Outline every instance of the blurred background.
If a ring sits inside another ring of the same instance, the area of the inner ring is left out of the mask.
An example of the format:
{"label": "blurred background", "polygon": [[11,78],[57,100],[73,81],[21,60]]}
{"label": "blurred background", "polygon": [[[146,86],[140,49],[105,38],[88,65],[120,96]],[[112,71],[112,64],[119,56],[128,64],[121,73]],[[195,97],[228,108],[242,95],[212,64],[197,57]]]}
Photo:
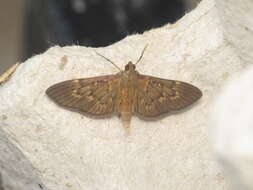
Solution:
{"label": "blurred background", "polygon": [[192,9],[196,7],[201,0],[13,0],[7,1],[2,0],[0,3],[0,53],[0,75],[15,62],[22,62],[34,55],[43,52],[50,47],[56,45],[64,46],[67,45],[79,45],[95,47],[106,46],[120,40],[129,34],[142,33],[147,30],[161,26],[166,24],[175,22]]}

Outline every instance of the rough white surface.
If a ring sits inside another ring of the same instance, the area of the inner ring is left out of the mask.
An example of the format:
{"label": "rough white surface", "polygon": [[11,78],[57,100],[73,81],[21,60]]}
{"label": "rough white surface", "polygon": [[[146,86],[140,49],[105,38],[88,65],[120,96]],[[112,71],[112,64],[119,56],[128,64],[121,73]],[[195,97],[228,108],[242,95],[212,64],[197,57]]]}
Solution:
{"label": "rough white surface", "polygon": [[[5,119],[0,120],[0,126],[15,139],[15,143],[32,163],[39,173],[44,183],[51,189],[72,190],[89,189],[132,189],[155,189],[214,190],[229,189],[229,184],[226,180],[213,155],[208,143],[207,116],[212,105],[212,100],[217,94],[224,81],[247,66],[253,57],[250,40],[252,36],[250,19],[245,18],[251,14],[252,2],[248,0],[239,1],[233,0],[203,0],[199,6],[176,23],[138,35],[130,36],[111,46],[105,48],[95,49],[118,64],[122,69],[129,60],[135,61],[145,45],[150,44],[137,68],[138,72],[165,78],[180,80],[194,84],[202,90],[204,95],[198,103],[181,113],[167,117],[161,120],[151,122],[143,121],[135,117],[132,119],[130,135],[126,136],[120,120],[116,117],[102,120],[87,118],[77,113],[66,110],[56,105],[46,97],[45,90],[51,85],[64,80],[116,73],[117,71],[111,64],[95,54],[94,49],[76,46],[68,47],[53,47],[43,54],[33,57],[20,66],[10,81],[0,88],[0,116]],[[67,61],[62,59],[66,55]]]}
{"label": "rough white surface", "polygon": [[42,189],[47,190],[47,189],[43,184],[36,174],[37,174],[31,164],[20,150],[11,143],[6,136],[1,128],[0,129],[0,190],[40,190]]}
{"label": "rough white surface", "polygon": [[248,190],[253,189],[253,136],[253,113],[252,109],[253,105],[253,68],[252,68],[241,76],[236,76],[234,80],[230,81],[227,86],[222,92],[222,94],[216,102],[212,112],[211,135],[212,139],[212,143],[221,162],[234,183],[235,189],[241,189]]}

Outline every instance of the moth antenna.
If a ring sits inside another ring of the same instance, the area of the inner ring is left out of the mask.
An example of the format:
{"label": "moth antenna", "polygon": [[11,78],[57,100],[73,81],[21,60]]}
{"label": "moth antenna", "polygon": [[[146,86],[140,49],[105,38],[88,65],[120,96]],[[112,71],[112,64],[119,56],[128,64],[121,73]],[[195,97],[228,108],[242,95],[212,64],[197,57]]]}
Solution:
{"label": "moth antenna", "polygon": [[109,62],[113,64],[113,66],[114,66],[120,71],[122,71],[115,63],[101,54],[95,51],[97,55],[101,56],[102,57]]}
{"label": "moth antenna", "polygon": [[143,56],[146,49],[148,45],[147,43],[142,51],[141,55],[135,64],[135,66],[139,63]]}

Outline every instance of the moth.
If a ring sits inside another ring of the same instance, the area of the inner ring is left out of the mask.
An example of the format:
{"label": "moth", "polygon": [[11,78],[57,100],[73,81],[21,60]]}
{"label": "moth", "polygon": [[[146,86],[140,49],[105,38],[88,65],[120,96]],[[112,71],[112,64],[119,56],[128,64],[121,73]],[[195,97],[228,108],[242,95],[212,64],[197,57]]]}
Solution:
{"label": "moth", "polygon": [[50,87],[46,90],[46,94],[57,104],[85,114],[85,115],[98,116],[108,116],[115,114],[119,115],[123,123],[124,129],[129,129],[132,114],[135,114],[141,118],[153,118],[169,112],[179,110],[190,105],[199,99],[202,95],[201,90],[194,86],[185,82],[164,79],[151,76],[143,75],[136,71],[136,66],[141,59],[147,46],[145,46],[137,62],[134,65],[130,60],[123,71],[109,59],[98,53],[97,54],[101,56],[111,63],[121,71],[116,74],[89,78],[84,78],[65,81],[56,84]]}

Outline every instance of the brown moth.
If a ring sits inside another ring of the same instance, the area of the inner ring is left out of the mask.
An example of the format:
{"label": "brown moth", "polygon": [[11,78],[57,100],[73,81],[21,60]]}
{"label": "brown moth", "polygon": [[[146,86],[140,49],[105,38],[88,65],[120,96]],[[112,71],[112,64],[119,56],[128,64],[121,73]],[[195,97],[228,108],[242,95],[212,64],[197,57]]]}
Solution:
{"label": "brown moth", "polygon": [[186,107],[198,100],[202,96],[202,92],[196,87],[190,84],[180,81],[170,80],[139,74],[135,69],[137,64],[141,59],[147,46],[143,50],[141,55],[135,65],[130,61],[125,67],[124,71],[121,70],[111,61],[105,57],[99,54],[101,56],[110,62],[121,71],[114,75],[110,75],[70,80],[58,83],[47,89],[46,93],[53,101],[62,106],[93,116],[102,116],[111,115],[117,113],[122,118],[123,125],[127,130],[130,126],[130,122],[132,114],[146,118],[156,117],[162,114],[181,109]]}

